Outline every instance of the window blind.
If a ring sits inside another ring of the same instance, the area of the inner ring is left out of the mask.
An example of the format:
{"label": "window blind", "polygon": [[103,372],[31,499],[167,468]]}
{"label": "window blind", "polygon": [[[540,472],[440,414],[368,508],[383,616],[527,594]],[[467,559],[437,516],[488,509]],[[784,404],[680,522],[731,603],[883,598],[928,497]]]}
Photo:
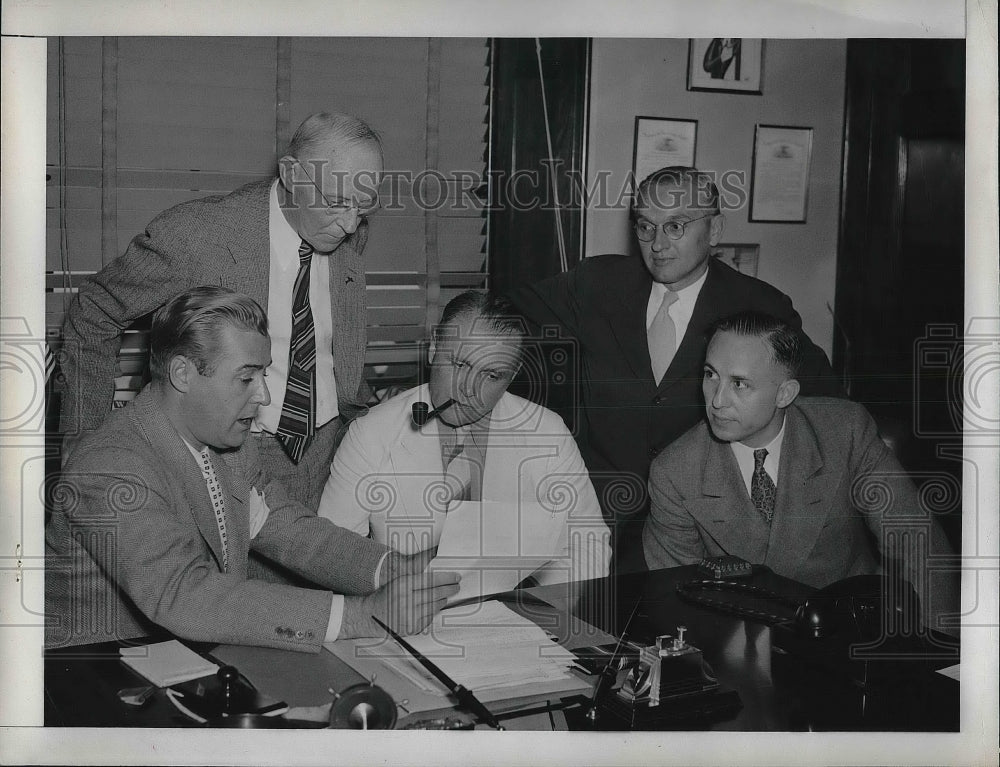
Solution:
{"label": "window blind", "polygon": [[[69,298],[83,278],[125,251],[130,239],[161,211],[184,200],[225,192],[274,173],[277,148],[283,148],[297,125],[310,113],[323,110],[355,114],[368,122],[384,139],[387,179],[380,190],[385,208],[373,217],[367,249],[369,349],[365,368],[374,381],[404,381],[415,376],[419,345],[446,299],[463,288],[486,285],[484,206],[476,192],[485,177],[489,85],[487,40],[480,38],[78,38],[50,38],[48,67],[47,332],[55,344]],[[145,352],[142,329],[126,337],[118,399],[126,400],[142,381],[135,359]]]}

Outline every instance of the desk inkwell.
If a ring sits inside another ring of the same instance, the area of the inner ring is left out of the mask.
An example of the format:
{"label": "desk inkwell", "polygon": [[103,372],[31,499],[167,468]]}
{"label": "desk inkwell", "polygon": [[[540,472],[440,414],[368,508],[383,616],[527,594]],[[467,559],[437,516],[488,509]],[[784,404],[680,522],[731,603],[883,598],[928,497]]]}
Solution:
{"label": "desk inkwell", "polygon": [[639,648],[638,660],[624,671],[624,679],[620,685],[607,690],[611,676],[616,675],[614,657],[597,685],[588,718],[598,729],[611,729],[615,726],[631,730],[662,729],[672,727],[691,729],[734,714],[742,705],[735,690],[723,690],[699,650],[685,640],[686,627],[680,626],[675,637],[668,634],[657,636],[653,645]]}

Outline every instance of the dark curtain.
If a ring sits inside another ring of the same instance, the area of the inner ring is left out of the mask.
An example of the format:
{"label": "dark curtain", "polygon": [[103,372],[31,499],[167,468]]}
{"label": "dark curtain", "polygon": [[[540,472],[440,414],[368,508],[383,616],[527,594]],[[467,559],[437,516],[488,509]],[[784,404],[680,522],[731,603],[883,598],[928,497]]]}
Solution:
{"label": "dark curtain", "polygon": [[[584,213],[581,190],[585,187],[584,164],[586,141],[590,47],[589,39],[547,38],[543,39],[495,39],[492,43],[492,131],[490,173],[492,198],[489,219],[489,261],[492,287],[502,293],[523,282],[534,282],[561,271],[558,221],[561,225],[566,260],[570,268],[582,258]],[[548,163],[549,152],[547,134],[551,139],[553,163]],[[539,74],[539,44],[543,78]],[[548,118],[548,135],[546,131],[546,107]]]}

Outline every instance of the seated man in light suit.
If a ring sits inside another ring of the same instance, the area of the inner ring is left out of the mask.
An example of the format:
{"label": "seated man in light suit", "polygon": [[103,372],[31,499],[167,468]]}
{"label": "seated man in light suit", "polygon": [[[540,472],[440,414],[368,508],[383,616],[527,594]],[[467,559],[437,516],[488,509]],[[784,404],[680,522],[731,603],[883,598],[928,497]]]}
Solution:
{"label": "seated man in light suit", "polygon": [[[319,515],[406,553],[428,549],[457,529],[456,508],[471,508],[477,519],[467,520],[480,537],[460,556],[523,556],[522,577],[530,575],[541,585],[606,576],[610,557],[609,533],[579,451],[562,420],[550,410],[506,392],[519,367],[525,330],[506,299],[468,290],[447,304],[433,338],[429,382],[384,402],[353,423],[336,454],[319,509]],[[413,405],[421,401],[441,413],[418,428],[410,417]]]}
{"label": "seated man in light suit", "polygon": [[[166,631],[184,639],[318,651],[322,642],[342,637],[383,636],[371,617],[377,615],[407,634],[423,629],[458,586],[454,573],[420,574],[430,557],[403,557],[378,544],[316,517],[305,506],[290,500],[280,482],[265,483],[255,441],[246,439],[258,407],[270,400],[264,373],[271,361],[266,314],[252,299],[224,288],[202,286],[179,294],[154,314],[151,333],[152,382],[126,407],[115,412],[73,452],[55,494],[59,501],[47,530],[46,608],[50,619],[46,641],[49,646],[134,638]],[[247,579],[248,554],[251,549],[288,567],[317,586],[304,588]]]}
{"label": "seated man in light suit", "polygon": [[930,558],[952,554],[936,518],[921,507],[915,487],[877,433],[875,423],[862,405],[841,399],[798,396],[799,384],[795,377],[801,360],[800,338],[789,324],[762,313],[743,312],[717,322],[706,352],[703,387],[707,419],[676,440],[653,462],[650,477],[651,514],[643,534],[644,553],[651,569],[696,563],[705,556],[732,554],[809,585],[821,587],[849,576],[878,572],[892,560],[920,597],[925,624],[936,628],[932,616],[958,612],[957,580],[940,571],[931,578],[923,547]]}

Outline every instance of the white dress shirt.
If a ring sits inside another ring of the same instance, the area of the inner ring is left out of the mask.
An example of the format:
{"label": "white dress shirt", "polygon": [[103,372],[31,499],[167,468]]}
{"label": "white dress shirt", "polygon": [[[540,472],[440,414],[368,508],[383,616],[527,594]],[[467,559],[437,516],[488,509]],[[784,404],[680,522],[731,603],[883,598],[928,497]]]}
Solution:
{"label": "white dress shirt", "polygon": [[[267,309],[272,361],[266,372],[271,401],[269,405],[260,407],[253,425],[253,431],[275,433],[280,421],[287,379],[292,325],[292,305],[294,284],[299,268],[298,250],[302,239],[287,222],[278,203],[276,178],[270,191],[269,234],[270,242],[269,279]],[[339,415],[332,351],[333,327],[329,285],[329,258],[337,256],[314,253],[311,262],[309,297],[315,327],[316,349],[316,423],[317,429]]]}
{"label": "white dress shirt", "polygon": [[[677,348],[679,348],[683,339],[692,315],[695,304],[706,279],[708,269],[692,284],[676,292],[677,300],[668,309],[669,316],[673,320],[676,331],[675,335]],[[646,313],[646,326],[648,330],[657,314],[668,289],[666,285],[653,281]]]}
{"label": "white dress shirt", "polygon": [[[736,459],[748,493],[751,496],[751,484],[755,464],[754,457],[755,450],[762,449],[750,447],[738,442],[732,442],[730,445]],[[772,442],[762,447],[768,451],[764,463],[764,470],[772,479],[776,488],[778,484],[778,469],[780,461],[784,432],[784,420],[780,430]]]}

